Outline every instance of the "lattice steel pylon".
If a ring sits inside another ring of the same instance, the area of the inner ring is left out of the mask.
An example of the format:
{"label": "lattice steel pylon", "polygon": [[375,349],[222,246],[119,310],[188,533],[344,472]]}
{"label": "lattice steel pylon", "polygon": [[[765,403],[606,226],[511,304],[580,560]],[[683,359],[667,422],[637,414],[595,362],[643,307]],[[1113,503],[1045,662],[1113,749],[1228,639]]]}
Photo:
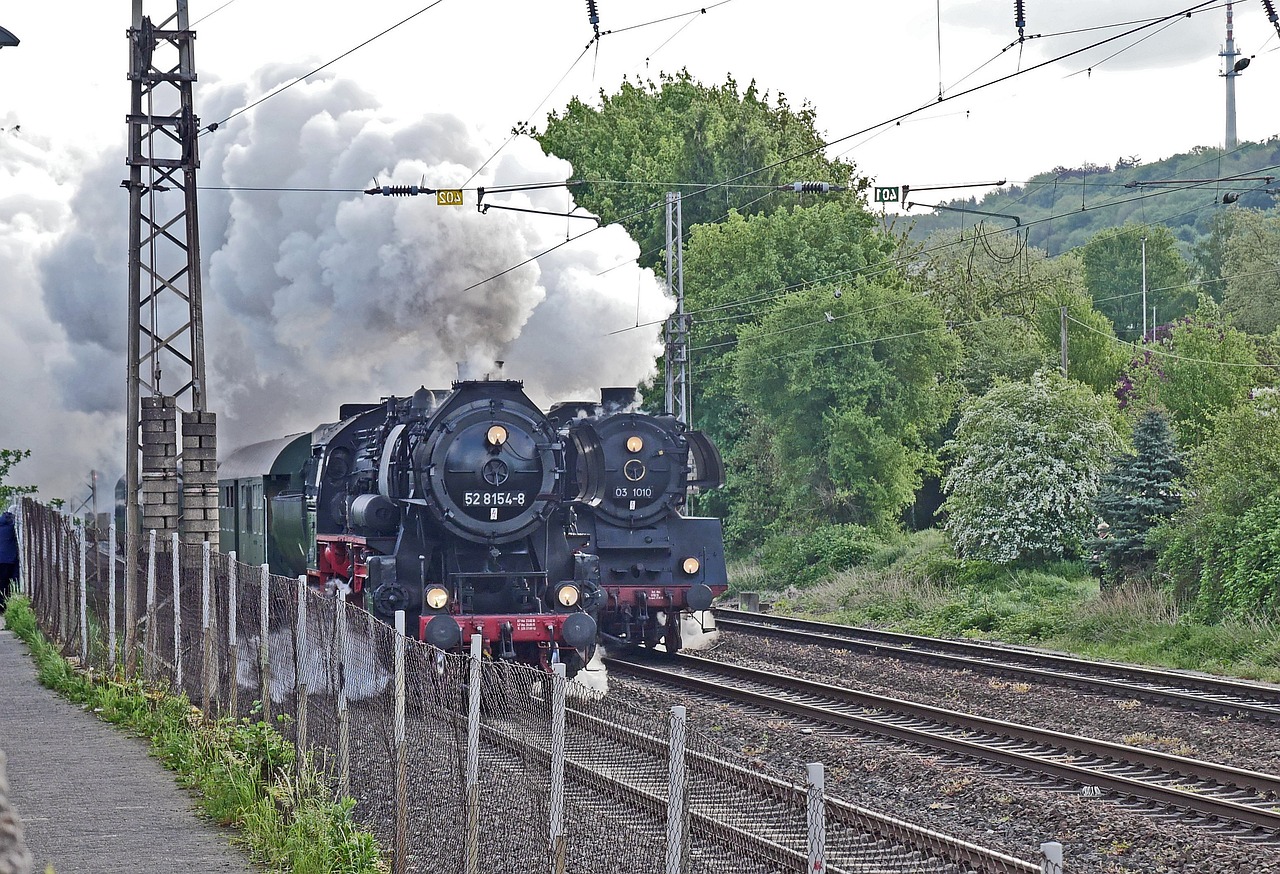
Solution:
{"label": "lattice steel pylon", "polygon": [[666,196],[666,285],[668,293],[676,298],[676,310],[665,322],[665,363],[666,411],[692,427],[692,415],[690,407],[689,363],[689,348],[688,344],[690,321],[684,310],[682,224],[682,200],[680,192],[668,192]]}
{"label": "lattice steel pylon", "polygon": [[[129,178],[122,183],[129,193],[130,220],[128,270],[129,326],[128,330],[126,460],[127,580],[136,579],[140,525],[166,533],[177,528],[178,504],[176,408],[184,412],[184,446],[188,429],[199,435],[200,460],[193,472],[184,471],[185,492],[195,491],[200,518],[205,517],[205,490],[216,496],[216,475],[202,457],[213,454],[212,415],[206,418],[205,365],[196,183],[199,123],[192,103],[196,74],[186,0],[176,0],[175,10],[157,25],[143,13],[143,0],[133,0],[132,25],[129,29],[131,104],[127,118]],[[126,587],[126,632],[131,638],[136,614],[132,586]],[[191,527],[200,540],[209,537],[208,525],[201,522]],[[126,641],[128,659],[133,657],[133,640]]]}

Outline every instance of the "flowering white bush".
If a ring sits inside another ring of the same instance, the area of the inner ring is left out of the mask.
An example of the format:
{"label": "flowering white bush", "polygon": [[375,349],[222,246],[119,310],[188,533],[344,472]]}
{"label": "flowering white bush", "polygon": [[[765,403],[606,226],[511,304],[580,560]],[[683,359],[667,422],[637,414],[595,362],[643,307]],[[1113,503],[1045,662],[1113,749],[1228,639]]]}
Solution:
{"label": "flowering white bush", "polygon": [[959,556],[1005,564],[1024,558],[1045,558],[1078,555],[1094,528],[1092,504],[1110,457],[1121,448],[1114,401],[1055,373],[1036,373],[1029,383],[1005,382],[964,406],[954,438],[943,449],[952,466],[945,478],[947,529]]}

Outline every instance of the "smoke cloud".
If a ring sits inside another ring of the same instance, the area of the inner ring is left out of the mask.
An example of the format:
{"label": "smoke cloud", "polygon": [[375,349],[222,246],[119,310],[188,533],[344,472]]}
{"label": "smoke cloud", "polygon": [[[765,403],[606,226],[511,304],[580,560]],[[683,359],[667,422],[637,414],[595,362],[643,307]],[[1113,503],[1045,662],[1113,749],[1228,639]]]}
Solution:
{"label": "smoke cloud", "polygon": [[[638,248],[619,226],[606,227],[487,283],[477,284],[593,226],[587,221],[496,210],[480,215],[470,190],[462,207],[437,206],[434,197],[387,198],[357,192],[371,184],[420,184],[438,188],[564,181],[573,173],[569,163],[545,155],[533,139],[518,136],[468,184],[467,179],[497,148],[457,116],[427,113],[412,119],[388,118],[374,97],[347,80],[323,77],[297,85],[201,137],[200,210],[209,408],[219,414],[221,455],[245,443],[303,430],[336,418],[338,405],[451,384],[460,362],[489,372],[495,359],[539,402],[597,396],[601,385],[634,385],[652,375],[661,347],[656,326],[611,335],[611,331],[663,319],[673,306],[652,274],[635,266]],[[41,459],[28,462],[55,496],[96,465],[122,469],[126,333],[127,197],[118,184],[127,174],[122,147],[87,161],[83,155],[55,159],[0,132],[0,180],[34,174],[48,178],[63,198],[0,197],[0,264],[7,278],[0,302],[9,316],[0,326],[9,365],[0,389],[0,404],[23,411],[24,427],[0,435],[0,445],[39,448]],[[202,120],[220,119],[305,71],[305,66],[275,65],[261,69],[250,82],[206,84],[196,96]],[[484,202],[562,213],[575,207],[569,190],[554,189],[487,195]],[[162,375],[161,389],[176,390],[176,380]]]}

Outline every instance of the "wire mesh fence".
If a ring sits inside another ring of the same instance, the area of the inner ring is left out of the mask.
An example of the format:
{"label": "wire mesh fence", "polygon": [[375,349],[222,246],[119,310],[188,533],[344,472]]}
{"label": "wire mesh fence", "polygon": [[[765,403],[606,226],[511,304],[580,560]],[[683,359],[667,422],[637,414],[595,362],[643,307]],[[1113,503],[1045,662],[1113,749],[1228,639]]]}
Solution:
{"label": "wire mesh fence", "polygon": [[413,640],[332,592],[243,563],[210,547],[147,537],[137,548],[139,579],[125,580],[124,548],[113,527],[103,532],[26,499],[19,506],[22,583],[46,634],[85,669],[119,674],[126,666],[126,639],[136,640],[135,662],[148,682],[184,695],[208,716],[267,722],[295,744],[299,780],[319,775],[336,795],[354,798],[356,819],[379,838],[395,872],[499,872],[537,870],[607,874],[669,874],[806,872],[1040,871],[1042,866],[989,851],[823,797],[820,766],[806,774],[771,773],[757,762],[745,768],[713,738],[690,728],[681,706],[666,712],[641,708],[565,679],[561,665],[551,674],[484,656],[477,636],[470,654],[447,653]]}

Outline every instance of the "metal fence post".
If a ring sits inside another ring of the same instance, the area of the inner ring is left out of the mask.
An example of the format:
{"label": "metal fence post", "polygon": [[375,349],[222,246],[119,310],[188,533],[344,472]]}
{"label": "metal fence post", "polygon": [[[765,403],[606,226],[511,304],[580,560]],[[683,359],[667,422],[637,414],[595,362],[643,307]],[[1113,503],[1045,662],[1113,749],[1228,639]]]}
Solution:
{"label": "metal fence post", "polygon": [[395,614],[394,659],[395,688],[394,693],[394,737],[396,756],[396,810],[394,860],[393,869],[394,874],[404,874],[407,870],[407,842],[408,838],[407,807],[407,751],[405,713],[406,709],[405,662],[405,612],[399,609]]}
{"label": "metal fence post", "polygon": [[239,665],[237,631],[237,603],[238,571],[237,554],[232,550],[228,555],[228,604],[227,631],[229,650],[229,715],[234,719],[238,717],[238,671]]}
{"label": "metal fence post", "polygon": [[113,674],[117,665],[117,595],[116,591],[117,581],[117,565],[115,557],[117,532],[114,522],[109,525],[108,542],[108,548],[109,554],[108,569],[108,665]]}
{"label": "metal fence post", "polygon": [[171,544],[173,552],[172,561],[172,593],[174,650],[173,654],[174,674],[174,687],[176,691],[182,691],[184,682],[183,671],[181,606],[181,574],[179,533],[173,532],[171,539]]}
{"label": "metal fence post", "polygon": [[126,519],[125,538],[126,572],[123,585],[124,593],[124,614],[123,618],[125,673],[126,677],[133,678],[137,668],[137,577],[129,575],[129,568],[134,568],[134,574],[137,574],[137,552],[140,547],[138,535],[130,532],[133,527]]}
{"label": "metal fence post", "polygon": [[55,532],[53,540],[53,568],[52,581],[58,596],[58,638],[60,643],[67,642],[70,623],[69,612],[69,599],[67,591],[69,581],[65,572],[66,552],[60,514],[54,512],[53,517]]}
{"label": "metal fence post", "polygon": [[305,657],[307,650],[307,577],[301,574],[297,579],[298,591],[295,643],[295,686],[297,705],[296,740],[296,752],[297,775],[300,785],[305,776],[307,768],[307,726],[308,686],[304,678]]}
{"label": "metal fence post", "polygon": [[469,666],[467,754],[466,766],[467,820],[466,874],[476,874],[479,870],[479,816],[480,798],[479,775],[479,742],[481,691],[481,665],[482,635],[473,633],[471,640]]}
{"label": "metal fence post", "polygon": [[201,674],[201,711],[207,717],[209,713],[211,693],[211,664],[213,656],[213,641],[210,633],[211,593],[211,568],[209,544],[205,542],[202,559],[201,596],[202,600],[201,639],[202,643]]}
{"label": "metal fence post", "polygon": [[80,527],[79,560],[79,596],[78,601],[80,654],[82,666],[89,667],[87,599],[87,533],[83,523]]}
{"label": "metal fence post", "polygon": [[666,874],[682,874],[684,867],[687,816],[686,769],[685,757],[686,745],[686,708],[682,705],[672,705],[670,713],[669,742],[669,778],[667,823]]}
{"label": "metal fence post", "polygon": [[261,567],[259,613],[259,650],[258,655],[260,678],[260,691],[263,721],[270,723],[271,697],[271,688],[269,654],[269,609],[270,575],[269,564],[264,563]]}
{"label": "metal fence post", "polygon": [[824,765],[820,763],[808,763],[807,768],[807,810],[809,871],[818,874],[826,871],[825,856],[826,834],[825,811],[825,772]]}
{"label": "metal fence post", "polygon": [[1064,862],[1063,847],[1061,843],[1056,842],[1044,842],[1040,844],[1042,874],[1064,874]]}
{"label": "metal fence post", "polygon": [[146,600],[146,631],[144,639],[144,675],[148,681],[154,681],[156,672],[157,644],[157,637],[155,625],[156,599],[156,552],[157,532],[152,528],[149,533]]}
{"label": "metal fence post", "polygon": [[347,652],[347,633],[346,596],[340,589],[337,593],[335,608],[334,660],[336,673],[336,696],[339,768],[338,797],[345,797],[350,795],[349,749],[349,720],[345,672],[345,659]]}
{"label": "metal fence post", "polygon": [[549,843],[552,874],[564,874],[566,838],[563,825],[565,794],[564,772],[565,764],[565,728],[566,666],[562,663],[554,663],[551,680],[552,702],[551,735],[550,811]]}

